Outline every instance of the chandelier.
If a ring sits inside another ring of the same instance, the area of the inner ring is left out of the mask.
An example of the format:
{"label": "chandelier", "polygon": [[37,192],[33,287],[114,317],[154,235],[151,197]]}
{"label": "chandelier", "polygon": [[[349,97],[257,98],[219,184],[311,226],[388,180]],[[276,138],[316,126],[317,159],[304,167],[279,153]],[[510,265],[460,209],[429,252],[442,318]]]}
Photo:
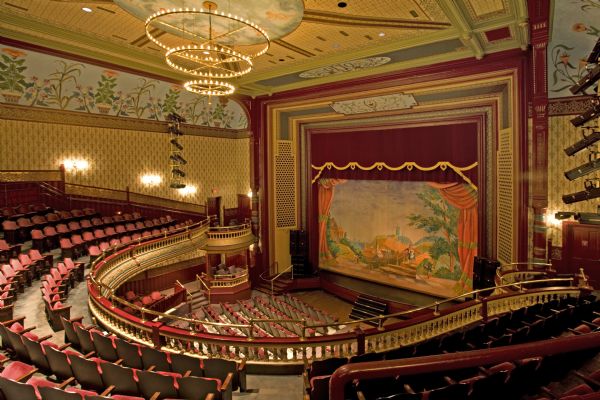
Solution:
{"label": "chandelier", "polygon": [[162,9],[149,16],[145,22],[146,35],[155,44],[165,50],[165,62],[172,68],[180,72],[192,75],[195,79],[185,82],[184,87],[190,92],[210,96],[222,96],[232,94],[236,87],[224,80],[242,76],[250,72],[253,66],[253,59],[267,52],[271,42],[266,31],[250,20],[217,9],[217,4],[211,1],[205,1],[200,8],[178,8]]}

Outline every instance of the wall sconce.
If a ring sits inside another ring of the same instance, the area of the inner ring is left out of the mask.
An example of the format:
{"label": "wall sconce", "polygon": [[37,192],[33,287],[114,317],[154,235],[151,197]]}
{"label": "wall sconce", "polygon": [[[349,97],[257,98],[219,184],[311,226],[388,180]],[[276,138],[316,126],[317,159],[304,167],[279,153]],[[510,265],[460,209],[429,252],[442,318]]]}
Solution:
{"label": "wall sconce", "polygon": [[161,183],[163,178],[159,175],[150,174],[146,174],[146,175],[141,176],[140,180],[143,185],[148,186],[155,186]]}
{"label": "wall sconce", "polygon": [[87,160],[81,159],[64,159],[62,163],[66,171],[72,173],[76,173],[80,171],[86,171],[89,167],[89,163]]}
{"label": "wall sconce", "polygon": [[179,193],[183,196],[189,196],[194,194],[198,191],[197,190],[196,186],[192,185],[186,185],[184,188],[178,189]]}
{"label": "wall sconce", "polygon": [[253,193],[252,190],[249,190],[247,194],[248,197],[251,198],[253,197]]}

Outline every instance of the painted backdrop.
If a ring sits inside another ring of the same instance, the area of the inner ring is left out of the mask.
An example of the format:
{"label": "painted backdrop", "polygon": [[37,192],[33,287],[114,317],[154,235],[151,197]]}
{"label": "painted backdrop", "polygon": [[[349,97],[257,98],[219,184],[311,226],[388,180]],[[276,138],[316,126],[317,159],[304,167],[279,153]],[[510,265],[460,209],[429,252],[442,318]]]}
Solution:
{"label": "painted backdrop", "polygon": [[469,185],[460,183],[444,184],[425,182],[322,179],[319,184],[319,267],[346,275],[443,297],[450,297],[472,290],[473,259],[477,253],[477,194]]}

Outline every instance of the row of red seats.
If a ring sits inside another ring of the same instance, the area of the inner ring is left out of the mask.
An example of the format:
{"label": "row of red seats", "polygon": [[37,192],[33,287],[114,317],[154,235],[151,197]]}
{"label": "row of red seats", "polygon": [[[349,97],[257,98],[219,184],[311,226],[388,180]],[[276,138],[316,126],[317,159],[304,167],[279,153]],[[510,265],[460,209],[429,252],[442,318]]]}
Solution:
{"label": "row of red seats", "polygon": [[[109,393],[113,399],[174,398],[205,399],[211,398],[230,399],[231,392],[214,390],[223,388],[218,380],[195,377],[191,379],[184,379],[182,374],[155,372],[151,369],[139,370],[123,367],[90,354],[83,354],[67,349],[70,345],[59,346],[48,340],[50,336],[40,338],[31,331],[34,327],[26,329],[22,325],[24,317],[0,325],[0,334],[14,356],[20,361],[4,375],[0,373],[0,390],[7,398],[32,399],[88,399],[105,398]],[[59,384],[43,378],[27,378],[38,370],[49,377],[53,375],[55,381],[63,381]],[[176,387],[176,392],[170,391],[172,387]],[[216,398],[214,394],[225,394]],[[34,363],[37,368],[26,363]],[[15,383],[27,379],[24,383]],[[208,395],[213,390],[213,396]],[[69,392],[77,396],[70,396]]]}
{"label": "row of red seats", "polygon": [[63,326],[60,318],[63,317],[69,319],[71,306],[65,304],[70,288],[74,288],[76,282],[82,282],[84,279],[84,263],[76,263],[70,258],[64,258],[62,262],[58,262],[56,266],[50,268],[49,273],[42,278],[41,292],[45,307],[46,318],[51,327],[55,331],[63,330]]}
{"label": "row of red seats", "polygon": [[30,217],[34,215],[42,215],[53,211],[53,209],[42,203],[33,203],[31,204],[22,204],[14,207],[8,206],[0,208],[0,221],[3,221],[7,219],[12,219],[14,220],[23,216]]}

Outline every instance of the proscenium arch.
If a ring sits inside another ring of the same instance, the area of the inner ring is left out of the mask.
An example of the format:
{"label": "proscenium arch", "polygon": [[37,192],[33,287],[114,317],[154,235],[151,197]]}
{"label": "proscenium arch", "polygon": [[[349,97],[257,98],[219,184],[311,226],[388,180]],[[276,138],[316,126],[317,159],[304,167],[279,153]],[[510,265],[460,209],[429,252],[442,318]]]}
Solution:
{"label": "proscenium arch", "polygon": [[[480,168],[483,185],[480,189],[480,220],[485,240],[481,240],[480,254],[507,262],[527,258],[527,209],[528,181],[515,178],[524,175],[527,165],[527,119],[526,104],[519,95],[525,88],[526,65],[522,53],[505,58],[490,56],[490,62],[470,67],[466,60],[454,69],[434,66],[424,73],[413,75],[403,72],[394,77],[379,77],[360,82],[347,82],[298,93],[277,94],[260,100],[266,120],[262,133],[263,173],[261,178],[263,223],[262,236],[263,250],[268,258],[263,264],[270,265],[276,261],[281,269],[289,265],[288,230],[293,229],[308,229],[310,224],[305,217],[309,214],[307,196],[310,190],[309,157],[307,153],[307,138],[323,130],[368,129],[386,124],[401,126],[453,123],[460,121],[477,120],[478,127]],[[336,114],[330,107],[331,102],[397,93],[413,94],[418,103],[412,109],[351,115]],[[277,200],[281,193],[279,185],[277,163],[281,163],[281,147],[291,151],[286,162],[293,162],[293,184],[294,190],[292,206],[293,224],[278,227]]]}

